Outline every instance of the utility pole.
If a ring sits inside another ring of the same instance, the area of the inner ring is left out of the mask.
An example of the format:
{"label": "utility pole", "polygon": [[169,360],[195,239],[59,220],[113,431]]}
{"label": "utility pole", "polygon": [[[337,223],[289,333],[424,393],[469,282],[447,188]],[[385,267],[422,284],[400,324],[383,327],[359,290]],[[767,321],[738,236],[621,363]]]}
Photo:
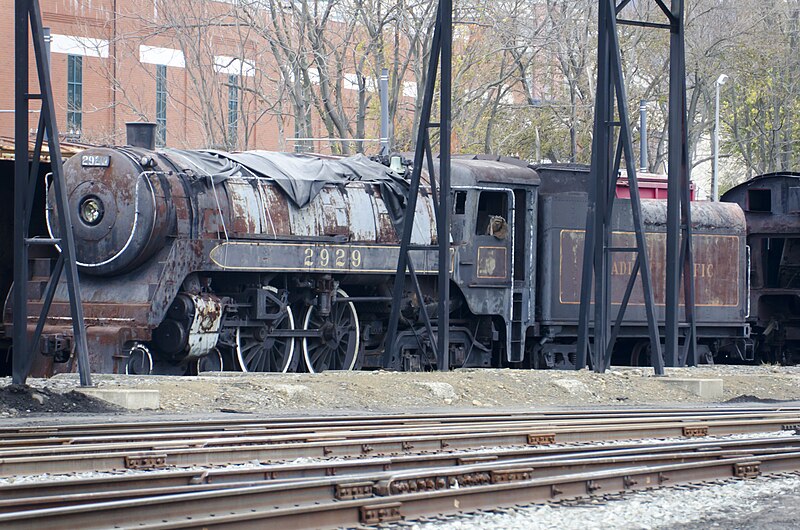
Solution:
{"label": "utility pole", "polygon": [[648,163],[648,149],[647,126],[647,100],[641,100],[639,109],[640,113],[640,172],[647,172],[649,168]]}
{"label": "utility pole", "polygon": [[728,76],[724,73],[719,76],[715,82],[715,117],[713,135],[713,155],[712,178],[712,201],[719,202],[719,196],[718,179],[719,171],[718,167],[719,163],[719,122],[720,92],[721,86],[727,82]]}
{"label": "utility pole", "polygon": [[379,85],[380,93],[380,106],[381,110],[380,123],[380,155],[388,155],[391,150],[389,135],[389,78],[388,69],[383,68],[381,72]]}

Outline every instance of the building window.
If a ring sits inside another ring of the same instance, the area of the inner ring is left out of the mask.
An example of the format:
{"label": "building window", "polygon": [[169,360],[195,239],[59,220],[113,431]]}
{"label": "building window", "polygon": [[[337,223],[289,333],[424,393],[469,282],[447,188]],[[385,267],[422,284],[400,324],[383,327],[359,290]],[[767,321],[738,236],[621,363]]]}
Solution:
{"label": "building window", "polygon": [[82,127],[82,56],[74,55],[68,55],[67,76],[68,87],[67,88],[67,133],[71,136],[80,136]]}
{"label": "building window", "polygon": [[238,118],[239,96],[238,75],[229,75],[228,78],[229,91],[228,98],[228,143],[230,148],[236,148],[238,132]]}
{"label": "building window", "polygon": [[167,122],[167,65],[156,65],[156,121],[157,125],[156,134],[156,145],[163,148],[166,144]]}

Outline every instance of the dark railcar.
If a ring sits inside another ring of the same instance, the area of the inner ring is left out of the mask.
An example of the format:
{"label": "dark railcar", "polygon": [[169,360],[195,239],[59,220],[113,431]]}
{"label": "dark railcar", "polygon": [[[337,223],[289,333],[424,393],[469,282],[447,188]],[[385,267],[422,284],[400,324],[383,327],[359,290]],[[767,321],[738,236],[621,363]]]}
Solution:
{"label": "dark railcar", "polygon": [[722,196],[721,200],[739,205],[744,211],[747,223],[747,241],[751,251],[750,267],[751,275],[750,306],[751,312],[749,320],[754,330],[755,350],[752,354],[755,358],[770,362],[795,363],[800,361],[800,174],[786,172],[758,176],[729,190]]}
{"label": "dark railcar", "polygon": [[[587,202],[586,187],[589,168],[578,166],[539,166],[538,171],[542,183],[540,189],[539,241],[540,265],[537,317],[542,338],[531,353],[535,365],[566,366],[573,364],[579,310]],[[745,220],[740,208],[733,205],[705,202],[692,202],[694,277],[699,345],[706,356],[745,348],[748,330],[744,322],[747,311],[747,260],[745,240]],[[666,222],[667,201],[643,198],[642,210],[658,319],[664,321]],[[627,312],[620,345],[615,354],[615,362],[637,364],[646,363],[648,337],[641,285],[637,280]],[[611,265],[611,319],[615,318],[634,263],[635,253],[614,253]],[[612,243],[615,247],[635,247],[635,235],[632,229],[629,199],[617,199],[614,209]],[[684,336],[687,328],[681,327],[680,334]]]}

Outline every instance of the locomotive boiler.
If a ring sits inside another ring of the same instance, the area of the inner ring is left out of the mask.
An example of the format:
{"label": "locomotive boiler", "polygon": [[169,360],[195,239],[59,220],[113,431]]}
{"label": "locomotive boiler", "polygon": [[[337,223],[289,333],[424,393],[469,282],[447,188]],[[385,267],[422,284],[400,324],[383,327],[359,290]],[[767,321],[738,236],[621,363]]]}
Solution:
{"label": "locomotive boiler", "polygon": [[[127,146],[91,148],[65,162],[65,172],[87,328],[91,369],[97,372],[182,374],[214,370],[277,371],[376,368],[423,370],[437,367],[426,335],[446,331],[425,326],[423,313],[437,314],[438,240],[431,189],[423,184],[417,201],[410,254],[419,279],[418,291],[409,283],[401,304],[401,325],[391,357],[384,355],[393,280],[399,254],[398,232],[404,221],[408,184],[404,176],[364,156],[341,158],[256,151],[234,153]],[[532,166],[513,158],[455,156],[452,165],[451,242],[450,361],[452,366],[570,367],[574,364],[588,168],[573,166]],[[707,357],[737,346],[747,337],[747,277],[744,216],[736,204],[693,204],[698,335]],[[60,285],[45,326],[35,371],[39,375],[73,369],[67,291]],[[664,236],[666,201],[642,201],[657,302],[663,319]],[[624,360],[642,363],[647,355],[647,326],[635,292],[619,344]],[[622,245],[631,234],[627,198],[617,202],[614,236]],[[39,285],[54,257],[36,257],[29,286]],[[42,290],[31,289],[30,315],[38,315]],[[3,315],[7,333],[11,329],[10,296]],[[630,265],[624,256],[614,266],[623,271]],[[612,292],[625,290],[621,273],[619,286],[612,282]]]}
{"label": "locomotive boiler", "polygon": [[[285,371],[296,367],[300,348],[308,371],[354,368],[361,338],[359,321],[352,302],[337,303],[347,298],[341,275],[389,273],[394,270],[398,252],[394,224],[400,218],[403,181],[383,166],[362,157],[341,160],[276,153],[251,152],[236,154],[166,150],[156,151],[131,147],[91,149],[67,161],[64,172],[69,194],[93,371],[180,372],[195,364],[195,369],[222,369],[225,365],[245,370]],[[418,201],[413,238],[414,245],[427,246],[436,242],[430,199]],[[314,300],[296,317],[291,306]],[[423,272],[430,267],[423,251],[420,263]],[[298,326],[315,333],[295,334]],[[52,322],[66,315],[55,313]]]}

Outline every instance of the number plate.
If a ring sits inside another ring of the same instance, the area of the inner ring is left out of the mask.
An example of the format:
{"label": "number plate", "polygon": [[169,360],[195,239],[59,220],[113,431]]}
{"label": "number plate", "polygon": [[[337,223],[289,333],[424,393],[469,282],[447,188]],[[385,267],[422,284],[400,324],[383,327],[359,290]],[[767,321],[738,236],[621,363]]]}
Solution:
{"label": "number plate", "polygon": [[84,167],[109,167],[110,163],[110,156],[106,155],[81,155],[81,165]]}

